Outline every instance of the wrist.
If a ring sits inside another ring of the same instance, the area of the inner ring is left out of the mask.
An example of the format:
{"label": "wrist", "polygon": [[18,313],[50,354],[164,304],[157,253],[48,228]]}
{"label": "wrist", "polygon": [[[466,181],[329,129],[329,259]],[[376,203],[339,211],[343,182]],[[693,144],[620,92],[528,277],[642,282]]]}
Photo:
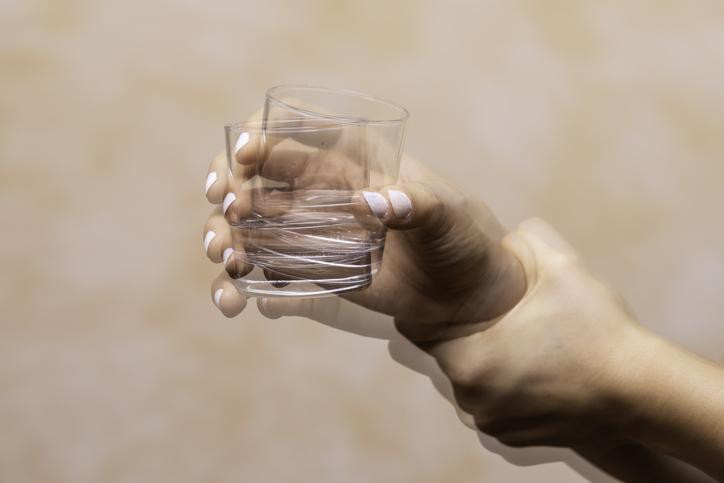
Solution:
{"label": "wrist", "polygon": [[606,371],[608,375],[602,392],[606,400],[610,401],[608,418],[615,438],[641,440],[644,429],[652,424],[656,402],[659,397],[660,384],[658,374],[661,361],[668,358],[667,353],[670,349],[665,342],[633,321],[626,321],[620,325],[620,331],[613,346],[611,367]]}

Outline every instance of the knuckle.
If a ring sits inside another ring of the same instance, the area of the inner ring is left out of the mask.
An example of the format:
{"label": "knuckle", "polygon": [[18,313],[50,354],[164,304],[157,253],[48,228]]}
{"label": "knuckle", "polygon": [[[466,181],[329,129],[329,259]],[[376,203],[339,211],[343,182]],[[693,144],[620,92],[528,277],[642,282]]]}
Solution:
{"label": "knuckle", "polygon": [[481,404],[481,393],[476,388],[453,385],[453,391],[456,402],[459,408],[471,414],[475,414]]}
{"label": "knuckle", "polygon": [[239,225],[241,221],[241,217],[238,212],[232,204],[228,209],[224,215],[224,218],[229,225],[234,226]]}
{"label": "knuckle", "polygon": [[476,386],[480,379],[480,375],[476,366],[463,358],[454,358],[442,364],[443,371],[444,371],[454,386],[456,386],[462,390],[467,394],[475,391]]}
{"label": "knuckle", "polygon": [[475,416],[476,427],[484,433],[497,438],[499,436],[508,433],[510,430],[510,418],[501,417],[500,413],[491,408],[486,408],[485,410],[477,412]]}
{"label": "knuckle", "polygon": [[477,428],[482,432],[491,436],[496,436],[496,429],[495,420],[485,416],[479,414],[475,416],[475,423]]}

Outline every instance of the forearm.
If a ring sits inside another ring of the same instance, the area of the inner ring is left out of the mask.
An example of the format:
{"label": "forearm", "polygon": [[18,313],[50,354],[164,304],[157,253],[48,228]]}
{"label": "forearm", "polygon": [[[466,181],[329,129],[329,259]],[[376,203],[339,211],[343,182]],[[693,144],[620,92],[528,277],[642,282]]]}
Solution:
{"label": "forearm", "polygon": [[635,403],[632,407],[633,418],[630,425],[630,436],[656,451],[673,456],[700,468],[719,480],[724,480],[724,369],[708,361],[658,339],[655,343],[657,348],[645,371],[641,373],[638,387],[630,395]]}

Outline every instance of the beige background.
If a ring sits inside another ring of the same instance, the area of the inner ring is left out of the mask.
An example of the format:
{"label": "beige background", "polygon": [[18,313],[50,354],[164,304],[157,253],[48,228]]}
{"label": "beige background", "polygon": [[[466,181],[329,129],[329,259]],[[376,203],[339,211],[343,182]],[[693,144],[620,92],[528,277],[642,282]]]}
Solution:
{"label": "beige background", "polygon": [[582,481],[584,477],[562,462],[522,467],[537,457],[534,450],[499,454],[484,448],[425,377],[393,362],[384,340],[357,336],[298,318],[265,321],[253,306],[235,320],[225,320],[211,304],[208,286],[218,269],[203,257],[201,229],[208,210],[201,191],[208,160],[222,148],[222,125],[260,107],[265,87],[286,82],[303,82],[361,90],[399,101],[411,111],[407,149],[487,201],[510,227],[534,213],[550,220],[582,251],[595,271],[623,292],[646,325],[702,354],[724,362],[721,283],[724,276],[724,4],[720,1],[356,1],[178,1],[4,0],[0,5],[0,227],[0,482],[152,482]]}

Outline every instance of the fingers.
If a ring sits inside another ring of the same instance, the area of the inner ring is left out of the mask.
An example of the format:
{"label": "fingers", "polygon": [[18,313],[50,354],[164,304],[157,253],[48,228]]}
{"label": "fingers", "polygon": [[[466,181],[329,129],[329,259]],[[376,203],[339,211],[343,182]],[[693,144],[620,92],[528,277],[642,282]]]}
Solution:
{"label": "fingers", "polygon": [[[344,149],[345,145],[342,141],[351,136],[349,130],[353,129],[360,131],[359,127],[351,125],[347,126],[336,125],[325,120],[304,119],[291,122],[295,123],[299,126],[289,134],[298,142],[319,149]],[[361,135],[356,133],[358,138]]]}
{"label": "fingers", "polygon": [[[312,146],[324,148],[337,145],[344,133],[351,130],[356,132],[363,130],[354,124],[342,125],[329,120],[324,116],[334,114],[327,110],[291,97],[284,98],[284,103],[290,106],[295,106],[295,109],[273,109],[273,115],[268,120],[272,127],[282,127],[284,131],[281,136],[286,137],[290,136],[302,143]],[[311,114],[300,114],[299,108]],[[276,139],[270,139],[271,144],[275,143]]]}
{"label": "fingers", "polygon": [[403,230],[414,228],[422,228],[434,233],[442,233],[452,225],[456,212],[451,207],[456,200],[449,200],[455,195],[448,193],[443,193],[420,183],[408,183],[385,187],[379,190],[363,190],[354,196],[359,202],[357,207],[358,215],[367,216],[372,215],[383,222],[388,228]]}
{"label": "fingers", "polygon": [[234,176],[238,177],[242,176],[249,180],[250,175],[249,170],[253,171],[263,153],[265,142],[264,136],[262,131],[263,123],[261,122],[262,116],[262,111],[258,110],[244,123],[237,126],[233,124],[232,129],[227,130],[227,156],[230,161],[230,168]]}
{"label": "fingers", "polygon": [[205,251],[209,259],[215,263],[220,263],[223,259],[223,255],[224,251],[230,248],[232,243],[229,225],[221,214],[220,208],[216,207],[208,219],[204,227],[203,242]]}
{"label": "fingers", "polygon": [[230,173],[226,155],[222,153],[214,158],[210,163],[205,182],[205,192],[207,200],[213,204],[221,204],[225,202],[225,197],[230,190],[228,184],[233,180],[235,189],[239,190],[242,185],[253,178],[256,172],[256,165],[235,165],[232,173]]}
{"label": "fingers", "polygon": [[[314,143],[308,138],[304,143],[291,133],[272,133],[265,136],[263,148],[256,148],[257,154],[248,156],[244,159],[257,166],[256,173],[246,173],[247,178],[256,174],[263,178],[265,187],[274,187],[282,189],[291,187],[298,188],[357,189],[365,186],[367,178],[366,161],[358,152],[350,154],[336,148],[331,148],[323,135],[318,142]],[[256,149],[245,146],[243,151]]]}
{"label": "fingers", "polygon": [[262,154],[263,146],[263,140],[261,131],[254,130],[243,131],[237,136],[236,140],[232,139],[227,140],[229,141],[230,158],[235,160],[235,165],[242,166],[252,166],[257,164]]}
{"label": "fingers", "polygon": [[247,304],[247,300],[246,296],[238,291],[226,272],[222,272],[211,284],[211,295],[213,302],[220,311],[227,317],[234,317],[243,311]]}
{"label": "fingers", "polygon": [[[261,217],[267,219],[280,216],[290,211],[294,205],[295,199],[299,194],[292,191],[265,187],[263,188],[255,188],[247,192],[247,198],[246,202],[250,203],[249,211],[254,213],[255,217]],[[289,216],[294,219],[296,215],[290,214]]]}
{"label": "fingers", "polygon": [[274,319],[284,316],[300,316],[323,322],[336,320],[339,311],[340,303],[340,299],[336,298],[289,298],[265,297],[257,299],[257,306],[260,312],[265,316],[269,318]]}
{"label": "fingers", "polygon": [[251,213],[252,203],[252,188],[247,184],[243,178],[232,177],[227,180],[226,187],[222,202],[222,212],[227,222],[233,226],[239,225],[241,221],[249,217]]}
{"label": "fingers", "polygon": [[248,241],[248,229],[233,227],[230,230],[232,243],[230,248],[226,248],[223,253],[223,259],[224,267],[228,275],[233,279],[238,279],[243,277],[253,270],[253,266],[249,261],[246,251],[246,244]]}
{"label": "fingers", "polygon": [[222,206],[222,212],[231,225],[237,225],[244,219],[250,216],[251,210],[252,191],[257,183],[256,175],[258,160],[260,156],[260,134],[257,130],[253,132],[241,132],[236,140],[228,140],[229,157],[234,160],[231,167],[231,175],[227,181],[221,202]]}
{"label": "fingers", "polygon": [[312,157],[316,157],[325,144],[326,136],[313,133],[307,134],[307,137],[320,138],[319,142],[311,143],[307,138],[307,143],[298,140],[291,126],[285,125],[282,131],[274,131],[272,126],[265,132],[258,130],[242,131],[235,140],[229,138],[228,143],[230,158],[234,160],[232,171],[236,177],[237,170],[257,166],[262,170],[259,174],[271,180],[290,181],[296,179],[304,170],[307,160]]}
{"label": "fingers", "polygon": [[290,209],[294,193],[288,189],[292,184],[296,185],[303,174],[310,159],[316,156],[316,149],[301,144],[288,138],[265,155],[261,155],[259,146],[253,146],[254,138],[242,138],[243,132],[239,139],[246,142],[237,151],[235,157],[237,163],[249,163],[236,165],[232,178],[228,179],[222,203],[223,213],[230,224],[237,225],[253,212],[258,216],[267,217],[278,216]]}
{"label": "fingers", "polygon": [[521,447],[545,445],[550,446],[564,446],[566,439],[560,430],[560,425],[556,424],[557,418],[553,415],[543,414],[525,417],[491,418],[478,414],[475,418],[476,425],[480,431],[494,437],[507,446],[514,447]]}
{"label": "fingers", "polygon": [[310,298],[295,299],[287,298],[261,297],[257,299],[257,306],[260,312],[266,317],[272,319],[277,319],[283,316],[302,316],[309,317],[313,311],[313,306],[316,299]]}
{"label": "fingers", "polygon": [[209,259],[215,263],[223,263],[226,271],[231,278],[241,278],[250,272],[253,267],[248,263],[244,245],[246,238],[245,228],[231,228],[221,214],[221,210],[218,206],[210,216],[204,228],[204,236],[203,241],[205,250]]}
{"label": "fingers", "polygon": [[210,163],[205,183],[205,192],[207,200],[211,203],[216,204],[221,204],[225,191],[228,172],[226,157],[224,153],[220,153]]}
{"label": "fingers", "polygon": [[309,162],[314,159],[319,158],[319,150],[303,144],[288,137],[272,148],[261,164],[259,174],[267,180],[282,181],[280,182],[291,183],[303,175]]}

